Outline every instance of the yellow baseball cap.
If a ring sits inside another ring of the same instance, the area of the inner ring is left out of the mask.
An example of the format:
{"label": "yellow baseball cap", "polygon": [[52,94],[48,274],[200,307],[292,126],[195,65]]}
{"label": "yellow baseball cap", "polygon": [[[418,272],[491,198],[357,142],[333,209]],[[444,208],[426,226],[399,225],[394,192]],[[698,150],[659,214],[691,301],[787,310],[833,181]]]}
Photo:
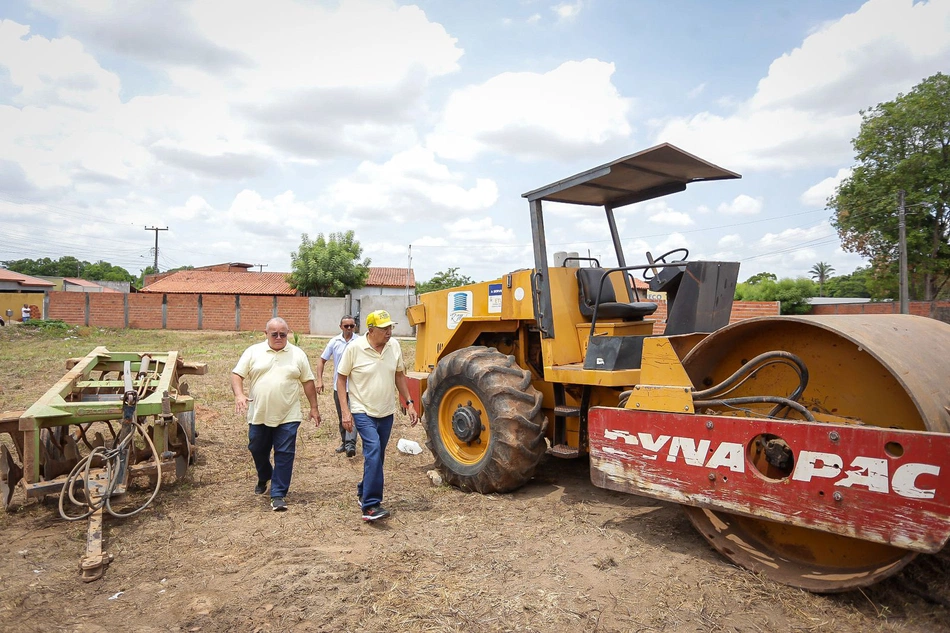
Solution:
{"label": "yellow baseball cap", "polygon": [[395,324],[391,319],[390,314],[384,310],[377,310],[372,312],[367,316],[366,323],[367,327],[386,328]]}

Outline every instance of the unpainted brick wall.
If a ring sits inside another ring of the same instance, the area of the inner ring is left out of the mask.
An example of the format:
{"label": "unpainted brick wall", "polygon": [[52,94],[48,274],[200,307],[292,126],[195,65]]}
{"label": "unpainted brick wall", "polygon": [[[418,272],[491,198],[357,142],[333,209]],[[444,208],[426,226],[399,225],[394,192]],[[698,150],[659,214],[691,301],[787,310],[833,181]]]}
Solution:
{"label": "unpainted brick wall", "polygon": [[[74,325],[84,325],[86,321],[86,300],[89,302],[89,326],[125,328],[125,300],[128,300],[128,327],[134,329],[163,329],[163,300],[165,309],[165,328],[177,330],[209,330],[232,331],[237,329],[236,309],[237,303],[235,295],[201,295],[201,327],[199,328],[198,294],[132,293],[128,294],[61,292],[49,292],[49,318],[61,320]],[[274,315],[274,296],[262,296],[242,295],[240,299],[240,331],[262,331],[267,323]],[[309,297],[281,296],[277,298],[277,315],[285,319],[293,332],[309,335]]]}
{"label": "unpainted brick wall", "polygon": [[[780,314],[780,302],[750,301],[734,301],[730,317],[730,324],[739,321],[756,317],[765,316],[774,316]],[[656,301],[658,308],[654,315],[650,317],[658,321],[654,326],[654,334],[659,335],[663,333],[665,329],[665,321],[667,317],[667,301]]]}
{"label": "unpainted brick wall", "polygon": [[[810,314],[815,315],[878,314],[900,314],[900,303],[896,301],[890,302],[878,302],[820,305],[813,306]],[[927,317],[931,317],[931,303],[924,301],[912,301],[908,303],[909,314]],[[938,301],[936,307],[938,315],[944,310],[950,309],[950,301]]]}
{"label": "unpainted brick wall", "polygon": [[47,318],[54,320],[60,320],[73,325],[85,325],[85,300],[84,293],[73,293],[62,291],[52,291],[48,293],[49,295],[49,307]]}
{"label": "unpainted brick wall", "polygon": [[[128,295],[129,299],[129,328],[136,329],[162,329],[162,294],[133,293]],[[89,325],[99,325],[91,321]]]}

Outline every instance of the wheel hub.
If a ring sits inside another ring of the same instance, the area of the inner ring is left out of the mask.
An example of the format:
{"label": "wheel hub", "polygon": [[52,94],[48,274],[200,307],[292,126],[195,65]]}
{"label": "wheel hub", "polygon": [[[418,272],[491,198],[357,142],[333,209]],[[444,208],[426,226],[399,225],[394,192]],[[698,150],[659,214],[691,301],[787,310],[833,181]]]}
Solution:
{"label": "wheel hub", "polygon": [[471,401],[465,406],[459,405],[453,414],[452,419],[452,427],[455,434],[458,439],[463,442],[471,442],[479,438],[482,431],[481,416],[480,411],[471,406]]}

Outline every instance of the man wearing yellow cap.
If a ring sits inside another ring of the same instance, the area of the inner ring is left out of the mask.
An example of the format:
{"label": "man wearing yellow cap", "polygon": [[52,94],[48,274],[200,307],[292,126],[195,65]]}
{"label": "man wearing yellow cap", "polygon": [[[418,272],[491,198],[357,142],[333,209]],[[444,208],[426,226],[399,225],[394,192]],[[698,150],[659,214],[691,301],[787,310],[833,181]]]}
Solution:
{"label": "man wearing yellow cap", "polygon": [[342,393],[349,391],[349,402],[340,398],[341,418],[345,430],[349,432],[356,428],[363,443],[364,465],[363,480],[356,486],[364,521],[374,521],[388,517],[390,513],[382,506],[384,481],[383,470],[385,451],[391,434],[397,402],[394,396],[397,391],[401,402],[405,403],[413,426],[419,421],[410,397],[405,372],[405,366],[399,343],[391,338],[394,323],[386,310],[378,310],[369,314],[366,319],[367,333],[347,347],[337,368],[337,390]]}

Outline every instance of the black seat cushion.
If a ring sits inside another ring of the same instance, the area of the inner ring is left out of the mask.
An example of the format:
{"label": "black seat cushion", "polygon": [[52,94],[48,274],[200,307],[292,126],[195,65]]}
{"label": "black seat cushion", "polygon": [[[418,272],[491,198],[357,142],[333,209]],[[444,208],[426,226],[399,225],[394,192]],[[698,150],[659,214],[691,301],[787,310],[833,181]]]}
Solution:
{"label": "black seat cushion", "polygon": [[[640,302],[626,303],[618,302],[612,284],[609,280],[605,280],[601,289],[599,305],[597,307],[597,315],[599,319],[616,320],[639,320],[646,316],[652,315],[657,309],[657,304],[652,302]],[[578,282],[579,306],[582,315],[592,319],[596,300],[597,291],[604,272],[603,268],[579,268],[576,274]]]}

